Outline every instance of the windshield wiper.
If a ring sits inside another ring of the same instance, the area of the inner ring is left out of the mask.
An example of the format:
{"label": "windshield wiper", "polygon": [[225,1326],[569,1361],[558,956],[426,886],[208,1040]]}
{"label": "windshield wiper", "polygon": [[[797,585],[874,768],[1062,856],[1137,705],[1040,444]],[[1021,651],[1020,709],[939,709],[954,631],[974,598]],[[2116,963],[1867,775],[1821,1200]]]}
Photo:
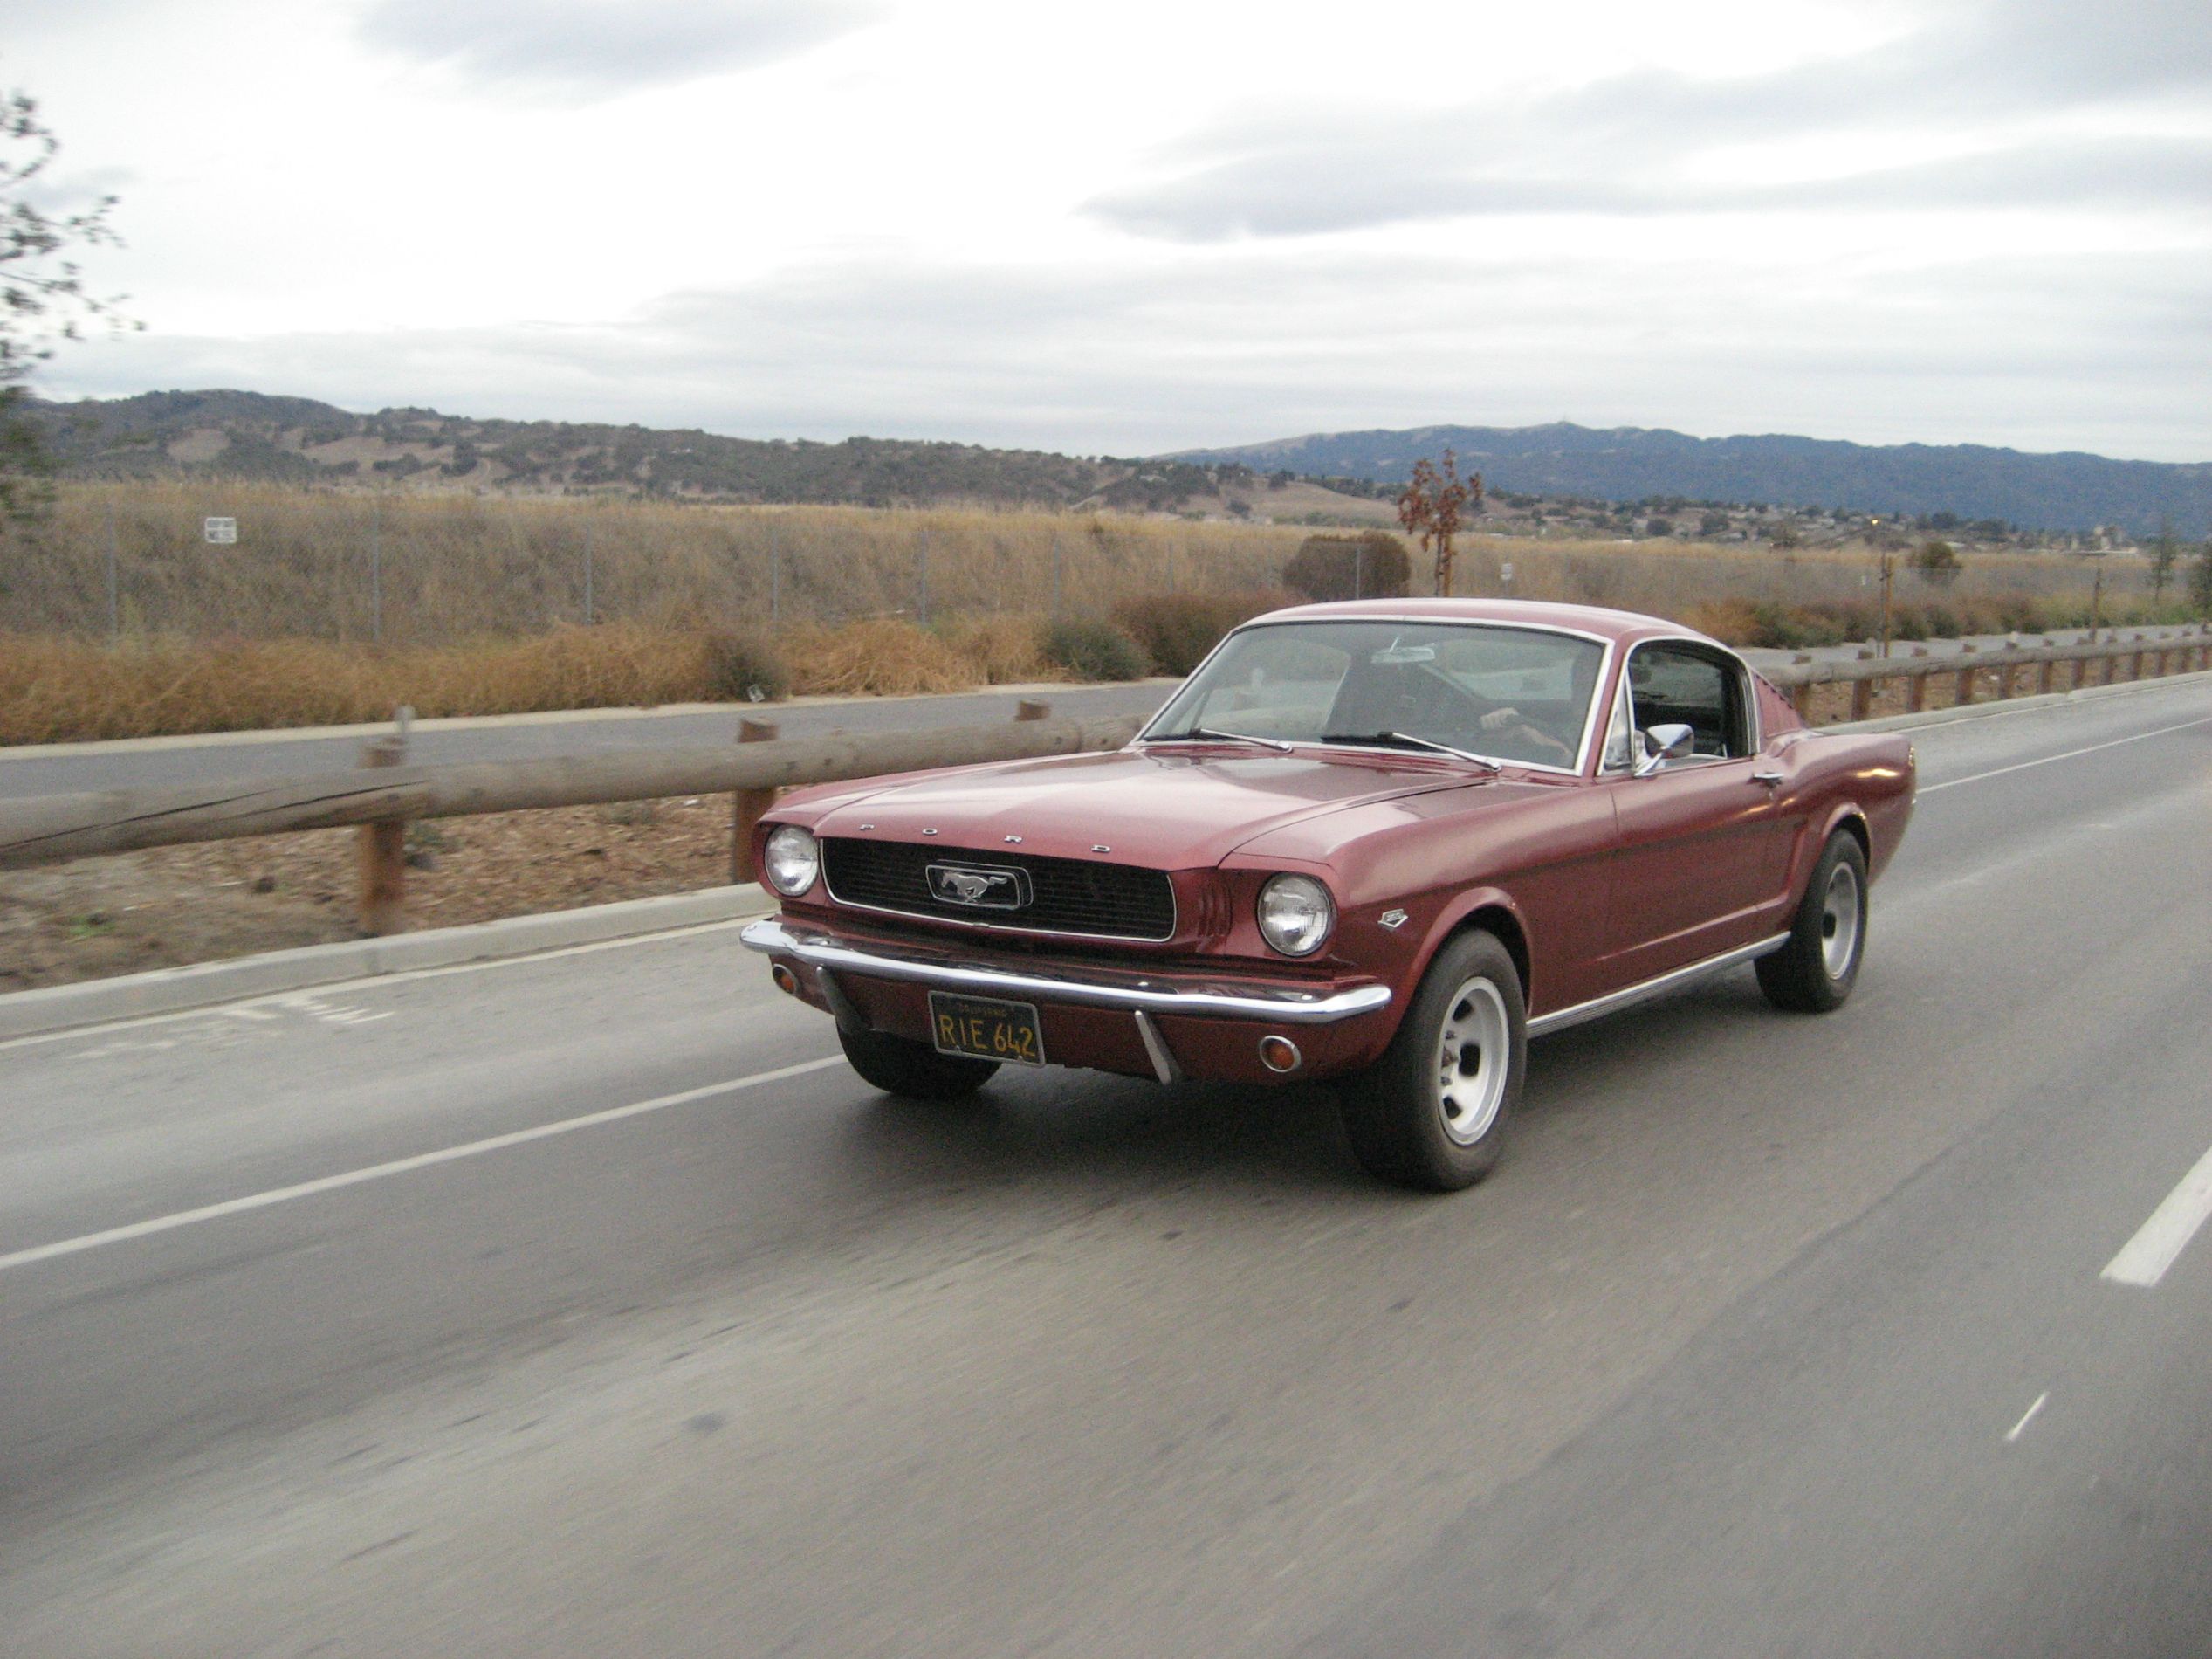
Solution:
{"label": "windshield wiper", "polygon": [[1494,775],[1502,770],[1501,764],[1494,759],[1414,735],[1394,730],[1369,734],[1325,734],[1320,740],[1325,743],[1363,745],[1399,744],[1444,754],[1475,764]]}
{"label": "windshield wiper", "polygon": [[1294,753],[1294,746],[1288,742],[1203,726],[1194,726],[1179,733],[1148,736],[1144,740],[1147,742],[1200,740],[1235,741],[1254,744],[1284,753]]}

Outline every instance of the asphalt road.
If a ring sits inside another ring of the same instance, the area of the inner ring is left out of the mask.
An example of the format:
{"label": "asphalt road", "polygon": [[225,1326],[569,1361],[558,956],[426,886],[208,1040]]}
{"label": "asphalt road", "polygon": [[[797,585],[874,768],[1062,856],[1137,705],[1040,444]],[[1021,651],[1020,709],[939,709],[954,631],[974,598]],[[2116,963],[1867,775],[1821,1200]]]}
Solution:
{"label": "asphalt road", "polygon": [[[787,738],[822,734],[837,730],[875,732],[1008,720],[1023,696],[1041,698],[1064,718],[1090,718],[1151,713],[1164,703],[1175,682],[1157,679],[1132,684],[917,698],[801,700],[783,704],[667,712],[586,711],[552,716],[494,717],[420,723],[412,735],[411,758],[423,763],[513,760],[643,747],[717,747],[736,741],[739,721],[750,715],[774,720]],[[191,785],[236,777],[262,778],[349,768],[356,762],[364,738],[358,732],[333,736],[327,733],[218,733],[206,737],[85,745],[56,745],[0,751],[0,799],[55,793]],[[1796,653],[1754,650],[1745,654],[1757,666],[1788,663]],[[1805,653],[1818,658],[1850,658],[1859,647],[1838,645]],[[1936,641],[1927,648],[1933,656],[1955,655],[1959,641]],[[2004,644],[2003,636],[1984,636],[1975,642],[1983,650]],[[2077,629],[2050,636],[2066,643],[2086,634]]]}
{"label": "asphalt road", "polygon": [[726,927],[0,1045],[0,1649],[11,1656],[329,1654],[2146,1656],[2212,1649],[2212,1240],[2188,1234],[2189,1177],[2212,1140],[2212,683],[2198,678],[1920,732],[1924,795],[1903,855],[1875,893],[1869,960],[1851,1004],[1825,1018],[1769,1011],[1747,973],[1536,1044],[1518,1139],[1492,1181],[1449,1200],[1382,1190],[1356,1172],[1322,1089],[1267,1093],[1035,1073],[950,1109],[889,1102],[843,1070],[827,1022],[779,998]]}

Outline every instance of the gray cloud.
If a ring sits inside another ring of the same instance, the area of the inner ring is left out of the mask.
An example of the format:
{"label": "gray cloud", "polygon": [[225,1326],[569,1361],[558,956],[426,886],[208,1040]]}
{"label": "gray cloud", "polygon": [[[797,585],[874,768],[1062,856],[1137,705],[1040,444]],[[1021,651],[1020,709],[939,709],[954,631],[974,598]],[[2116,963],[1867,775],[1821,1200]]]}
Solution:
{"label": "gray cloud", "polygon": [[360,18],[359,33],[368,45],[422,63],[444,67],[477,84],[508,89],[601,96],[749,68],[788,57],[872,22],[876,9],[864,0],[537,0],[520,7],[502,0],[375,0]]}
{"label": "gray cloud", "polygon": [[426,403],[474,415],[690,425],[746,436],[912,436],[1124,454],[1254,440],[1311,430],[1452,422],[1671,425],[1705,433],[1783,430],[1879,441],[1984,442],[2181,460],[2212,458],[2212,418],[2197,391],[2212,370],[2212,272],[2193,251],[2114,262],[2097,255],[1979,258],[1859,278],[1832,272],[1815,288],[1724,257],[1627,270],[1598,261],[1498,263],[1324,253],[1291,268],[1254,250],[1194,256],[1171,282],[1151,268],[1070,274],[986,267],[883,273],[809,270],[739,289],[672,294],[621,322],[227,340],[141,336],[74,349],[47,383],[67,395],[105,395],[158,385],[230,385],[323,397],[354,409]]}
{"label": "gray cloud", "polygon": [[1154,182],[1105,194],[1087,205],[1095,217],[1137,235],[1186,242],[1325,233],[1426,218],[1534,212],[1632,214],[1767,210],[1793,201],[1833,204],[1971,206],[1977,177],[1990,187],[1990,205],[2065,204],[2090,198],[2188,209],[2203,203],[2202,145],[2183,141],[2015,139],[2016,153],[1899,169],[1780,191],[1692,185],[1690,163],[1732,145],[1842,133],[1913,131],[1968,135],[1996,120],[2013,127],[2060,114],[2131,107],[2199,112],[2212,82],[2212,10],[2199,0],[2117,0],[2090,10],[2057,0],[2005,0],[2005,3],[1932,8],[1916,33],[1850,58],[1728,80],[1642,71],[1547,97],[1381,117],[1363,111],[1265,113],[1222,124],[1162,149]]}

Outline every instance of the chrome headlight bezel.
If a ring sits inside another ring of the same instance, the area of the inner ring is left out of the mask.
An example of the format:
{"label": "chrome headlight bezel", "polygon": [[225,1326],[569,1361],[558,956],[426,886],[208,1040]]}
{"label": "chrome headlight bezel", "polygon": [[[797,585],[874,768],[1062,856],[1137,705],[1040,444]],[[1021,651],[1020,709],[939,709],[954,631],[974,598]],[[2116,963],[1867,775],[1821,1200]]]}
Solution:
{"label": "chrome headlight bezel", "polygon": [[1295,959],[1309,957],[1322,949],[1333,935],[1336,917],[1333,897],[1325,883],[1314,877],[1291,871],[1272,876],[1261,888],[1255,907],[1255,919],[1262,941],[1279,954]]}
{"label": "chrome headlight bezel", "polygon": [[812,833],[800,826],[783,823],[772,830],[762,845],[761,874],[769,889],[784,897],[796,897],[808,891],[819,878],[821,864],[819,842]]}

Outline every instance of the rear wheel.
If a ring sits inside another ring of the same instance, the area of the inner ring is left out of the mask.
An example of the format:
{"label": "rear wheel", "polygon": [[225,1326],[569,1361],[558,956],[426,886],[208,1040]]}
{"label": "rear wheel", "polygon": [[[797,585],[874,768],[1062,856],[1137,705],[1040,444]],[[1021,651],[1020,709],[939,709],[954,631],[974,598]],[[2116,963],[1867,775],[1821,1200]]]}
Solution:
{"label": "rear wheel", "polygon": [[849,1031],[840,1026],[839,1037],[849,1064],[866,1082],[888,1093],[918,1099],[952,1099],[974,1092],[999,1070],[998,1063],[943,1054],[922,1043],[872,1031]]}
{"label": "rear wheel", "polygon": [[1343,1085],[1341,1113],[1355,1153],[1370,1173],[1398,1184],[1437,1191],[1460,1189],[1482,1178],[1494,1164],[1520,1095],[1526,1066],[1526,1028],[1522,986],[1511,955],[1493,934],[1472,930],[1453,939],[1441,949],[1423,979],[1391,1043],[1376,1066]]}
{"label": "rear wheel", "polygon": [[1792,1012],[1828,1012],[1840,1007],[1851,994],[1863,955],[1867,923],[1867,878],[1865,856],[1855,836],[1840,830],[1831,836],[1809,880],[1784,947],[1758,960],[1756,968],[1762,990],[1774,1006]]}

